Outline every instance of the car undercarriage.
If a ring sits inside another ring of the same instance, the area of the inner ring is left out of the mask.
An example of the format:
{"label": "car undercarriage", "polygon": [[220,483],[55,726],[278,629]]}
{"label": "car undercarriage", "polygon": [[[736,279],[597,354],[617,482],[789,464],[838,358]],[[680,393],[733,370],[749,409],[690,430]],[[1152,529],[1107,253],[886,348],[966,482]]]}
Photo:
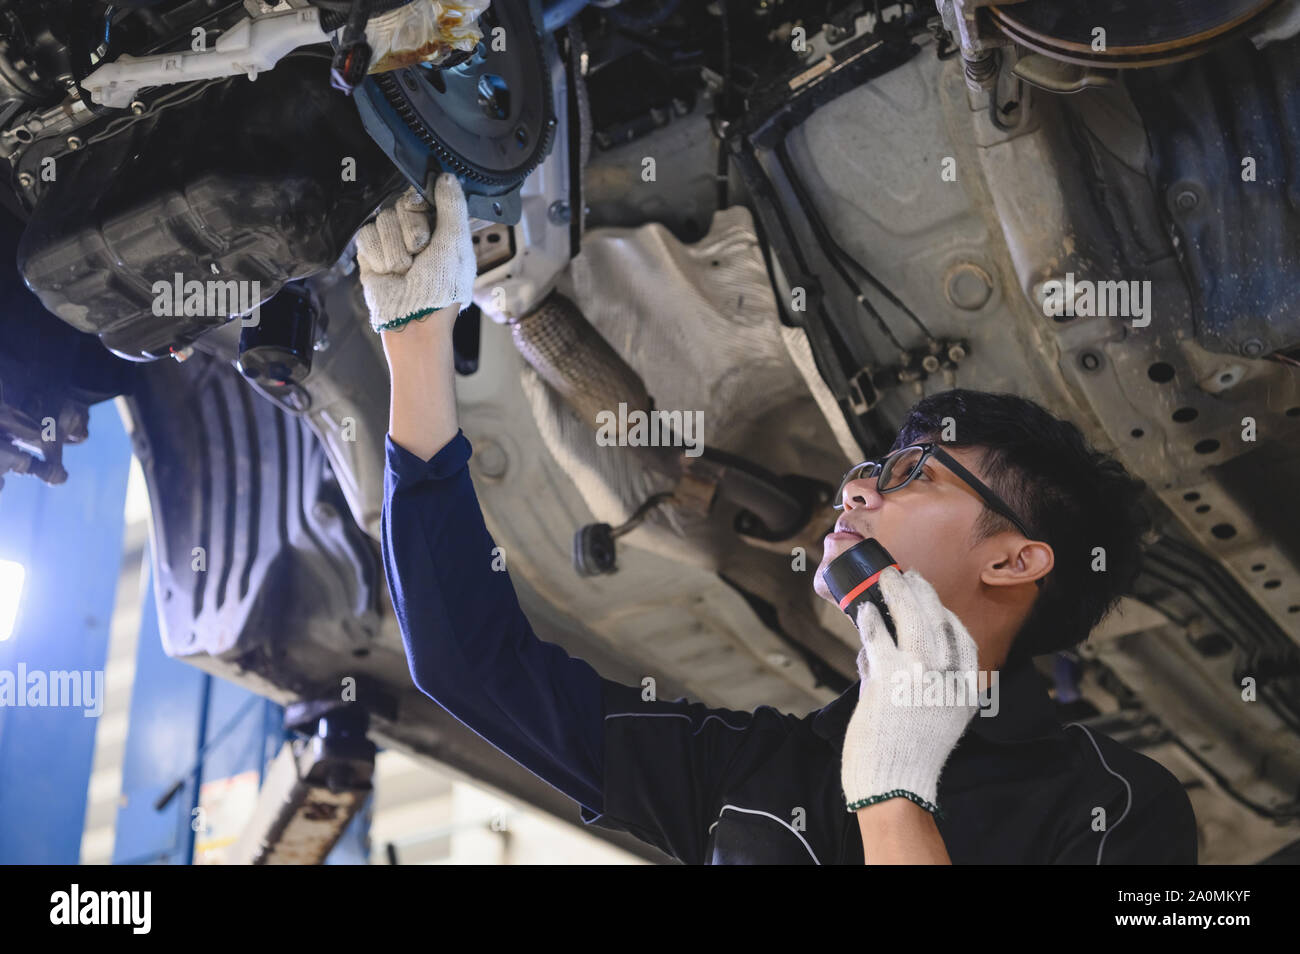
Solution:
{"label": "car undercarriage", "polygon": [[[1196,808],[1202,862],[1295,861],[1300,845],[1300,262],[1300,5],[1286,0],[1181,3],[944,0],[903,4],[775,0],[442,3],[438,50],[339,89],[347,2],[40,4],[0,3],[0,154],[9,164],[0,340],[0,471],[60,482],[63,444],[85,440],[88,406],[118,397],[149,488],[154,583],[166,653],[306,713],[324,711],[350,678],[374,742],[436,759],[577,824],[576,806],[468,730],[413,686],[379,558],[388,386],[380,338],[370,333],[352,238],[378,207],[446,170],[466,184],[478,263],[475,303],[456,320],[457,397],[475,486],[494,540],[536,632],[615,679],[729,708],[809,712],[854,682],[857,632],[811,591],[836,481],[848,466],[886,451],[905,412],[920,397],[951,387],[1020,393],[1070,421],[1146,483],[1147,555],[1134,590],[1079,650],[1039,659],[1061,713],[1154,758],[1181,779]],[[594,447],[601,411],[701,424],[691,445]],[[661,857],[628,837],[599,833],[648,857]],[[375,17],[405,9],[375,0]]]}

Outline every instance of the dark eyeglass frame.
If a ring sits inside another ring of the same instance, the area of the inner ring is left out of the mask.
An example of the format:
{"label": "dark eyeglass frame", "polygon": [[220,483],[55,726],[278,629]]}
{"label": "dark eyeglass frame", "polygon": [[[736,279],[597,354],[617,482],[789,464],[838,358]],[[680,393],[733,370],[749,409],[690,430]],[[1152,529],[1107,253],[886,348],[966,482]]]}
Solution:
{"label": "dark eyeglass frame", "polygon": [[885,490],[878,489],[879,494],[892,493],[905,487],[920,474],[926,462],[932,457],[939,461],[956,476],[976,491],[987,507],[1012,523],[1018,531],[1028,539],[1037,540],[1037,536],[1017,516],[1005,502],[972,473],[933,441],[906,445],[878,460],[864,461],[848,471],[842,480],[833,506],[836,511],[843,510],[843,491],[848,482],[857,479],[869,479],[882,475],[890,461],[907,452],[920,449],[923,453],[902,482]]}

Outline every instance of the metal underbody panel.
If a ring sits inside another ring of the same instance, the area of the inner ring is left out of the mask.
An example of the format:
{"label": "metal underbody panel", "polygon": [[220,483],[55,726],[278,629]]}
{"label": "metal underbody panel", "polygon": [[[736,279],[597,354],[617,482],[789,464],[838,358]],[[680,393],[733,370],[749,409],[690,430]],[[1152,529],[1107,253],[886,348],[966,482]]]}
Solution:
{"label": "metal underbody panel", "polygon": [[[810,554],[803,574],[790,574],[791,554],[749,548],[732,534],[718,533],[718,517],[688,525],[648,522],[621,545],[618,573],[593,579],[579,578],[567,557],[573,529],[596,518],[620,522],[643,499],[656,491],[623,448],[597,448],[592,423],[578,420],[555,401],[517,352],[503,327],[485,324],[478,372],[457,382],[462,425],[477,450],[470,466],[495,540],[505,548],[511,573],[521,573],[554,603],[606,637],[620,654],[644,667],[643,675],[683,682],[694,698],[707,694],[730,708],[748,709],[767,703],[789,711],[805,711],[833,698],[783,640],[765,626],[720,574],[776,604],[792,632],[817,625],[807,596],[816,559]],[[662,230],[653,236],[589,233],[583,255],[573,266],[587,285],[576,297],[584,303],[602,302],[588,317],[647,380],[659,408],[702,409],[707,443],[747,454],[777,472],[802,469],[798,456],[821,458],[832,474],[843,463],[826,426],[771,326],[764,338],[756,322],[750,327],[683,298],[692,289],[664,251],[678,244]],[[718,282],[741,280],[735,240],[746,235],[742,224],[726,233],[732,241],[700,242],[704,269],[717,262]],[[670,309],[628,290],[616,295],[613,285],[634,258],[642,291],[648,292],[660,267],[664,300],[682,303]],[[715,328],[692,327],[689,316],[661,326],[658,333],[676,338],[675,347],[647,327],[653,315],[692,311],[699,317],[713,314]],[[844,641],[835,660],[847,667],[853,654]],[[598,286],[592,286],[592,270],[602,265]],[[703,344],[732,343],[706,351]],[[765,403],[754,400],[765,385]],[[751,284],[755,298],[764,290]]]}

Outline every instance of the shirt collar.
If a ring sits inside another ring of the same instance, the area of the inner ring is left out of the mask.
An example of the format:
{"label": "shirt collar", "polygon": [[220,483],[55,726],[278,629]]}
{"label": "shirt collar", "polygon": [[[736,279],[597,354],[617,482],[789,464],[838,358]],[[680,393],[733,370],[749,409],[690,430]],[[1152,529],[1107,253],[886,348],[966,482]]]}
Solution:
{"label": "shirt collar", "polygon": [[[1060,724],[1041,677],[1032,663],[1026,660],[1010,668],[998,671],[996,677],[997,715],[989,716],[978,713],[972,718],[969,731],[987,741],[998,743],[1026,741],[1044,737],[1060,730]],[[812,731],[828,741],[842,739],[857,702],[861,682],[856,682],[840,696],[812,715]]]}

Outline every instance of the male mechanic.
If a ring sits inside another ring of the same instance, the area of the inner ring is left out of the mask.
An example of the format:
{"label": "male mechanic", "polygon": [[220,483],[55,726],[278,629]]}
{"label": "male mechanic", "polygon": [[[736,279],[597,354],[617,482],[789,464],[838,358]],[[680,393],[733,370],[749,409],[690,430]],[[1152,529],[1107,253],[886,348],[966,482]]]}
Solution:
{"label": "male mechanic", "polygon": [[[1076,645],[1116,602],[1136,572],[1140,533],[1135,484],[1118,464],[1088,449],[1077,429],[1022,398],[954,390],[924,399],[909,412],[890,456],[851,469],[839,491],[840,517],[825,543],[824,565],[867,536],[882,542],[904,572],[887,569],[878,582],[899,638],[894,644],[877,609],[868,603],[858,615],[860,681],[823,709],[798,718],[765,706],[746,713],[685,702],[643,701],[641,687],[616,684],[555,645],[540,641],[522,612],[507,574],[491,569],[492,542],[466,467],[472,448],[456,422],[452,338],[454,316],[471,298],[476,269],[464,197],[456,178],[444,174],[435,184],[433,229],[424,202],[411,191],[357,235],[357,254],[366,300],[389,362],[392,385],[382,537],[386,572],[415,685],[482,737],[579,803],[583,822],[627,831],[686,863],[1195,863],[1198,838],[1189,798],[1169,771],[1081,724],[1062,727],[1028,657]],[[983,712],[978,700],[907,696],[907,672],[970,672],[996,673]],[[1097,546],[1105,549],[1107,570],[1091,571]],[[939,440],[949,422],[959,440]],[[814,588],[828,599],[819,569]]]}

